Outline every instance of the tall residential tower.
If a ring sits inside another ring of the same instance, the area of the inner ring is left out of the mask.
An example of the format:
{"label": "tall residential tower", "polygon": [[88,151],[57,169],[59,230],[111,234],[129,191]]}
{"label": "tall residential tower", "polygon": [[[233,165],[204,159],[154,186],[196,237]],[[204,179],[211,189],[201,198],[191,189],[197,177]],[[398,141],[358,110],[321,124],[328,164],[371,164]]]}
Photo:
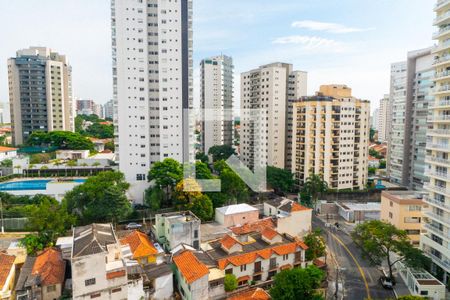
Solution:
{"label": "tall residential tower", "polygon": [[200,92],[201,108],[203,113],[202,126],[202,149],[204,153],[208,153],[209,148],[216,145],[232,145],[233,137],[233,69],[232,57],[221,55],[201,60],[200,66],[201,80]]}
{"label": "tall residential tower", "polygon": [[384,96],[380,101],[380,105],[376,115],[374,115],[374,118],[377,118],[376,123],[377,127],[376,128],[378,132],[378,141],[382,142],[386,142],[388,140],[389,136],[390,107],[389,100],[389,95],[384,95]]}
{"label": "tall residential tower", "polygon": [[[291,125],[292,101],[306,95],[307,91],[307,73],[303,71],[293,71],[292,64],[280,63],[272,63],[241,74],[241,108],[240,149],[242,160],[248,167],[252,168],[256,165],[261,166],[267,165],[282,168],[290,168],[291,160],[290,150],[292,143],[291,138],[292,132]],[[265,118],[260,122],[253,122],[256,111],[259,115],[258,118]]]}
{"label": "tall residential tower", "polygon": [[119,159],[119,168],[125,175],[127,181],[131,183],[130,196],[136,201],[141,201],[147,180],[147,174],[153,163],[169,158],[182,162],[189,158],[189,138],[191,134],[186,110],[192,108],[192,0],[167,1],[163,0],[112,0],[112,33],[114,101],[117,118],[115,118],[116,138],[116,149]]}
{"label": "tall residential tower", "polygon": [[438,41],[438,46],[433,50],[435,73],[435,98],[430,111],[430,121],[427,136],[426,158],[427,166],[427,175],[430,181],[426,188],[430,196],[424,199],[429,205],[429,210],[425,212],[425,228],[428,233],[421,235],[421,247],[433,260],[432,271],[448,286],[450,275],[450,45],[449,41],[450,35],[450,0],[438,0],[435,6],[436,17],[433,24],[439,29],[432,37]]}
{"label": "tall residential tower", "polygon": [[34,131],[51,131],[55,130],[74,131],[74,109],[72,101],[72,70],[65,56],[52,51],[51,49],[43,47],[30,47],[30,48],[17,51],[17,57],[8,59],[8,71],[9,91],[13,144],[18,145],[23,144],[32,133]]}

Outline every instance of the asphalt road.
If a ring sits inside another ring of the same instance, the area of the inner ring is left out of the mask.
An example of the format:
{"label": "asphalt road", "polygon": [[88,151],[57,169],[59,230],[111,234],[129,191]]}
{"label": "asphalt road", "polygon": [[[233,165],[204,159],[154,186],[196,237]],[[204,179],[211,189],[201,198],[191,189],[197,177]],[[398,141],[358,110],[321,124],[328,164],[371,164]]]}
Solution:
{"label": "asphalt road", "polygon": [[395,299],[393,291],[384,289],[379,282],[380,272],[376,266],[371,266],[369,262],[361,256],[361,251],[354,243],[349,235],[341,230],[336,230],[325,227],[325,222],[313,216],[313,227],[322,229],[326,236],[326,240],[328,248],[341,270],[339,273],[340,279],[339,281],[343,280],[344,284],[344,299],[356,300],[371,299]]}

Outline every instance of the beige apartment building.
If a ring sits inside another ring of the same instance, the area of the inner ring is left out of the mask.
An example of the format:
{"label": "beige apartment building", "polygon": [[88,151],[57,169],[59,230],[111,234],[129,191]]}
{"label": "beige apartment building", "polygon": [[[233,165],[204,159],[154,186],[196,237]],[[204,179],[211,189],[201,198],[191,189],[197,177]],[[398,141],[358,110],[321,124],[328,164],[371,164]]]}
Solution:
{"label": "beige apartment building", "polygon": [[425,187],[429,194],[425,201],[430,205],[424,215],[428,235],[422,235],[421,242],[421,247],[433,262],[431,269],[432,273],[440,280],[449,286],[450,270],[450,45],[449,41],[450,33],[450,0],[438,0],[434,8],[436,15],[433,25],[438,28],[432,37],[439,43],[432,51],[434,59],[435,75],[434,102],[429,110],[426,151],[426,174],[429,178],[429,182]]}
{"label": "beige apartment building", "polygon": [[420,241],[422,213],[422,208],[426,207],[425,203],[422,199],[422,195],[413,191],[383,191],[381,195],[381,212],[380,219],[393,225],[397,228],[407,232],[412,244],[419,247]]}
{"label": "beige apartment building", "polygon": [[308,97],[303,97],[293,103],[292,162],[291,170],[300,186],[312,174],[321,174],[331,189],[363,189],[367,181],[369,127],[370,105],[369,101],[358,99],[352,96],[351,89],[345,85],[322,85],[316,96]]}
{"label": "beige apartment building", "polygon": [[[240,152],[242,161],[249,167],[268,165],[283,168],[290,164],[291,129],[289,121],[292,108],[289,102],[307,94],[307,73],[302,71],[293,71],[293,65],[284,63],[272,63],[241,74],[241,145]],[[254,122],[255,118],[262,122]]]}
{"label": "beige apartment building", "polygon": [[8,59],[8,70],[9,92],[11,111],[12,135],[14,145],[23,144],[32,133],[34,131],[45,131],[45,132],[57,130],[74,131],[74,109],[72,101],[72,70],[65,56],[52,51],[51,49],[43,47],[32,47],[17,51],[16,57]]}

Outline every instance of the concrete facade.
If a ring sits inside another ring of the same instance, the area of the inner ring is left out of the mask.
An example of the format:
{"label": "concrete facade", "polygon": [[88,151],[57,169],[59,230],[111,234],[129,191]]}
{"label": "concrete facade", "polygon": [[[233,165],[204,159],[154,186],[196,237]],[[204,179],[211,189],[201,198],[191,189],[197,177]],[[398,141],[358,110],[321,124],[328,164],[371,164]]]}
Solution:
{"label": "concrete facade", "polygon": [[377,108],[377,114],[374,114],[374,119],[377,119],[375,128],[378,132],[378,141],[381,142],[386,142],[389,138],[390,127],[389,125],[391,112],[390,111],[389,94],[386,94],[380,101],[380,105],[378,110]]}
{"label": "concrete facade", "polygon": [[259,218],[259,210],[247,204],[235,204],[237,205],[232,205],[224,207],[216,208],[215,211],[215,219],[218,223],[227,227],[235,226],[253,222],[257,221]]}
{"label": "concrete facade", "polygon": [[[292,143],[289,120],[291,108],[290,101],[306,95],[307,91],[307,73],[302,71],[293,71],[293,65],[284,63],[272,63],[241,74],[241,110],[240,143],[241,159],[250,169],[256,166],[274,166],[280,168],[284,168],[291,164],[290,147]],[[260,114],[267,122],[252,122],[254,113]]]}
{"label": "concrete facade", "polygon": [[317,96],[304,97],[293,103],[293,125],[292,166],[291,171],[300,186],[304,184],[305,180],[312,174],[321,174],[331,189],[364,189],[367,180],[368,160],[369,124],[370,101],[357,99],[351,95],[351,89],[344,85],[321,86]]}
{"label": "concrete facade", "polygon": [[124,173],[126,181],[131,184],[129,194],[133,201],[141,203],[148,184],[146,176],[153,163],[157,162],[169,157],[181,162],[189,160],[188,145],[193,133],[189,126],[188,117],[184,112],[192,107],[193,96],[192,73],[192,0],[165,1],[161,0],[114,0],[111,2],[113,69],[113,95],[115,110],[118,116],[114,118],[115,126],[115,139],[120,171]]}
{"label": "concrete facade", "polygon": [[202,131],[202,151],[207,154],[210,147],[217,145],[227,145],[232,146],[234,128],[233,127],[233,67],[232,57],[221,55],[203,59],[200,64],[201,80],[200,90],[201,102],[201,109],[203,110]]}
{"label": "concrete facade", "polygon": [[16,57],[8,60],[9,99],[10,103],[13,144],[18,145],[23,144],[34,131],[50,131],[57,130],[74,131],[74,107],[72,101],[72,70],[66,57],[55,52],[48,48],[42,47],[29,47],[31,48],[17,51]]}
{"label": "concrete facade", "polygon": [[155,217],[155,234],[159,243],[163,245],[165,249],[170,250],[181,244],[186,244],[195,248],[195,249],[199,249],[200,245],[200,225],[201,221],[194,214],[189,211],[181,212],[158,214]]}

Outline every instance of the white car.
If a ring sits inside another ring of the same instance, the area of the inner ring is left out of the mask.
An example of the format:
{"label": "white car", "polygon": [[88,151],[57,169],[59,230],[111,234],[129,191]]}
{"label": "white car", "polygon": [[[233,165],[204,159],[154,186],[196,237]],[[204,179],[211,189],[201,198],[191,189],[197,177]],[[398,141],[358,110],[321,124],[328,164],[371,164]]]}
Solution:
{"label": "white car", "polygon": [[133,223],[130,223],[126,225],[126,229],[139,229],[143,226],[142,225],[137,223],[131,222]]}

